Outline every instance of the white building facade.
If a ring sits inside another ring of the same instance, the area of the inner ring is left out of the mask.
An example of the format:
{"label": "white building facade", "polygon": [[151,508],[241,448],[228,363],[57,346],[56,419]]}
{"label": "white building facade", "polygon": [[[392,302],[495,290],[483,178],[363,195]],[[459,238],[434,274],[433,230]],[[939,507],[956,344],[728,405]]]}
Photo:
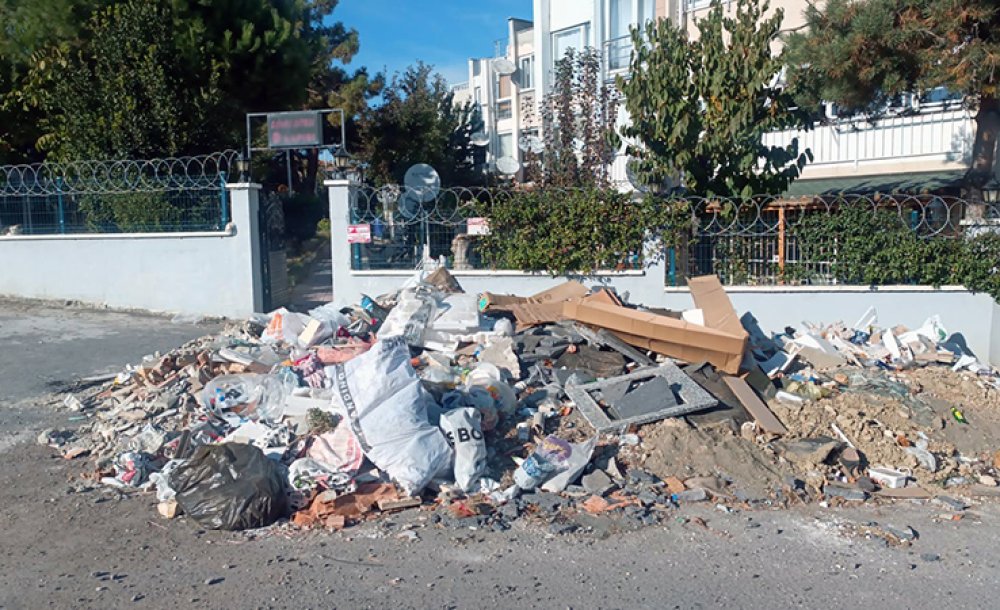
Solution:
{"label": "white building facade", "polygon": [[[765,145],[783,145],[798,137],[800,147],[810,149],[815,159],[805,170],[797,189],[809,189],[811,179],[815,188],[849,189],[853,180],[860,185],[882,185],[887,177],[913,178],[907,182],[916,189],[922,178],[933,188],[957,185],[970,165],[975,126],[974,115],[963,103],[942,89],[917,96],[908,96],[877,119],[860,116],[838,116],[835,107],[828,107],[826,119],[809,131],[789,131],[773,133],[765,137]],[[551,87],[554,64],[570,48],[594,47],[603,51],[605,76],[610,81],[619,74],[627,74],[631,51],[630,28],[652,19],[669,18],[696,36],[696,20],[704,17],[710,8],[711,0],[534,0],[535,81],[537,94],[542,97]],[[771,0],[771,11],[780,8],[784,11],[783,29],[790,30],[803,26],[808,0]],[[624,177],[624,161],[619,159],[612,174],[619,183]],[[735,3],[727,2],[726,10],[735,10]]]}

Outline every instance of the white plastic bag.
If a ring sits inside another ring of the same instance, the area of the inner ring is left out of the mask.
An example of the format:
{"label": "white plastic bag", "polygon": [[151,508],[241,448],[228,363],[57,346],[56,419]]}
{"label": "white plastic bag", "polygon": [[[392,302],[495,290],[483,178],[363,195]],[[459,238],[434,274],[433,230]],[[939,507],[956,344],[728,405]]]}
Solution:
{"label": "white plastic bag", "polygon": [[400,336],[404,337],[408,345],[416,347],[423,347],[425,334],[430,324],[437,316],[440,293],[430,286],[422,285],[414,289],[401,291],[397,305],[391,311],[380,328],[378,335],[380,339]]}
{"label": "white plastic bag", "polygon": [[485,472],[487,455],[487,447],[481,427],[481,416],[479,410],[472,408],[461,408],[446,412],[441,415],[440,426],[455,451],[454,475],[457,486],[465,492],[470,492]]}
{"label": "white plastic bag", "polygon": [[449,467],[452,457],[452,451],[440,430],[428,422],[427,409],[434,401],[424,389],[410,363],[410,353],[403,337],[378,341],[368,352],[345,363],[326,368],[334,384],[334,405],[349,421],[351,429],[366,455],[379,469],[384,471],[410,495],[420,492],[435,475]]}
{"label": "white plastic bag", "polygon": [[261,341],[265,343],[275,343],[282,342],[293,346],[298,344],[298,338],[310,320],[309,316],[289,311],[283,307],[271,313],[268,324],[261,336]]}

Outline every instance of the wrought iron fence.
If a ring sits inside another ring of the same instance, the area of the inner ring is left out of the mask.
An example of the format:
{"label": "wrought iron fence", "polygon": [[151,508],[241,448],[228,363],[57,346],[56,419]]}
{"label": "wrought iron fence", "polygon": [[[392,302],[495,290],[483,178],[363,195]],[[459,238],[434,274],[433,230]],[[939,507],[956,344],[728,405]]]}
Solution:
{"label": "wrought iron fence", "polygon": [[227,174],[235,169],[240,154],[234,150],[204,156],[142,160],[89,161],[27,165],[0,166],[0,233],[17,234],[180,232],[223,229],[231,217],[228,196],[225,186]]}
{"label": "wrought iron fence", "polygon": [[453,269],[478,269],[484,266],[475,248],[475,237],[486,230],[486,225],[479,216],[479,204],[499,202],[517,196],[513,191],[477,187],[440,189],[389,186],[378,189],[364,188],[356,190],[351,203],[350,220],[354,227],[364,227],[355,239],[368,242],[352,245],[352,269],[357,270],[406,270],[419,268],[428,263],[444,261]]}
{"label": "wrought iron fence", "polygon": [[[746,200],[692,198],[663,200],[663,205],[685,204],[687,211],[675,225],[649,229],[666,233],[665,243],[674,244],[664,251],[667,286],[683,285],[689,277],[717,273],[727,285],[832,284],[846,282],[847,243],[872,236],[908,236],[925,241],[958,240],[1000,230],[1000,205],[978,205],[956,198],[930,196],[882,196],[842,195],[791,200],[772,197],[759,197]],[[489,268],[478,247],[491,225],[483,210],[519,205],[528,194],[519,190],[476,188],[412,189],[392,186],[379,189],[365,188],[354,191],[350,212],[353,270],[411,270],[443,261],[454,270]],[[618,254],[615,270],[643,268],[642,243]],[[550,200],[557,206],[561,195],[569,196],[574,189],[561,189]],[[542,222],[537,231],[559,230]]]}
{"label": "wrought iron fence", "polygon": [[843,194],[835,197],[815,197],[790,200],[762,196],[748,200],[720,199],[690,199],[693,225],[682,250],[671,254],[677,262],[668,273],[668,285],[683,285],[684,278],[715,273],[728,285],[835,284],[844,282],[846,246],[850,240],[873,238],[892,230],[924,240],[954,240],[1000,231],[1000,206],[981,204],[975,206],[960,198],[917,195],[872,196]]}

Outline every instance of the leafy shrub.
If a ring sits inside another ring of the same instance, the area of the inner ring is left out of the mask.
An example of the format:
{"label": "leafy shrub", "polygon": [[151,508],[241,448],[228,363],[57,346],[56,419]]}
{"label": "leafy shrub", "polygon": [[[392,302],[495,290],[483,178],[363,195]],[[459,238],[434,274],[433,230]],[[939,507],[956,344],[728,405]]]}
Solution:
{"label": "leafy shrub", "polygon": [[508,197],[495,197],[491,203],[477,203],[477,213],[490,219],[490,234],[481,238],[477,250],[484,261],[493,268],[548,272],[554,275],[588,274],[596,271],[641,268],[651,252],[643,251],[649,240],[673,244],[679,231],[687,220],[687,203],[659,200],[649,197],[636,201],[631,195],[605,189],[549,189],[515,193]]}

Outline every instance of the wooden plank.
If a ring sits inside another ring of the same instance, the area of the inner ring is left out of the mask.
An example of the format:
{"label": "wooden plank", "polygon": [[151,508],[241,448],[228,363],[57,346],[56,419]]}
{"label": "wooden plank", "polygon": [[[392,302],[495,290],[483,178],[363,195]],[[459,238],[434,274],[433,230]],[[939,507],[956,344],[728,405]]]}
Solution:
{"label": "wooden plank", "polygon": [[743,379],[726,375],[722,379],[740,402],[765,432],[772,434],[783,435],[787,434],[787,429],[760,398],[756,395],[750,386]]}

